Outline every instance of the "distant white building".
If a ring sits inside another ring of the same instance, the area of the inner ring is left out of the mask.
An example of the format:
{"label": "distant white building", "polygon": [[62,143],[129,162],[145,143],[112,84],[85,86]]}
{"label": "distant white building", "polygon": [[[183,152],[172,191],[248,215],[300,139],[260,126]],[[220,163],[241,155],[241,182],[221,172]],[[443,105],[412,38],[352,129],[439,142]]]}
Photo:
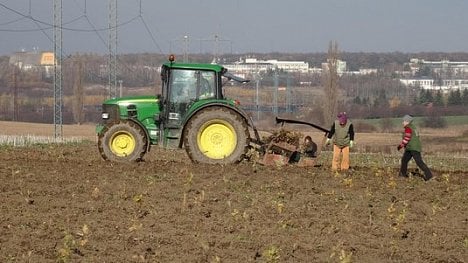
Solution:
{"label": "distant white building", "polygon": [[427,61],[423,59],[412,58],[408,64],[413,75],[424,67],[429,67],[431,71],[438,74],[442,77],[451,76],[447,78],[437,81],[427,76],[425,77],[415,78],[407,77],[409,78],[400,79],[400,82],[409,87],[419,87],[428,90],[438,90],[447,91],[453,89],[468,89],[468,79],[463,78],[466,73],[468,73],[468,62],[443,60],[437,61]]}
{"label": "distant white building", "polygon": [[287,72],[292,72],[309,73],[309,63],[302,61],[289,61],[267,60],[258,60],[255,58],[245,58],[247,59],[232,63],[221,64],[230,71],[234,72],[238,74],[259,73],[265,72],[271,70],[281,70]]}
{"label": "distant white building", "polygon": [[[245,60],[241,60],[237,62],[221,64],[230,71],[243,76],[254,73],[263,73],[272,70],[281,70],[287,72],[309,73],[316,74],[321,74],[324,70],[328,70],[328,62],[321,63],[321,68],[315,67],[310,68],[308,62],[300,61],[281,61],[273,59],[271,60],[259,60],[255,58],[246,58]],[[336,68],[339,75],[363,75],[374,74],[378,73],[378,69],[370,68],[359,69],[359,71],[347,71],[347,61],[337,60]]]}
{"label": "distant white building", "polygon": [[39,51],[35,50],[33,51],[26,51],[16,52],[11,55],[9,59],[9,64],[13,65],[24,71],[39,70],[44,70],[46,76],[50,77],[53,72],[53,69],[55,61],[54,57],[54,53],[49,51]]}
{"label": "distant white building", "polygon": [[[343,75],[346,71],[347,73],[347,65],[346,61],[338,60],[337,59],[336,69],[339,76]],[[329,63],[328,62],[324,62],[323,64],[322,62],[322,69],[324,70],[328,70]]]}
{"label": "distant white building", "polygon": [[378,73],[378,69],[369,68],[367,69],[360,69],[357,71],[347,71],[343,73],[346,75],[365,75],[376,74]]}
{"label": "distant white building", "polygon": [[431,78],[408,78],[406,79],[400,79],[401,83],[408,87],[419,87],[426,90],[435,90],[448,91],[452,89],[468,89],[468,80],[462,79],[456,79],[442,80],[439,84]]}
{"label": "distant white building", "polygon": [[433,61],[427,61],[423,59],[412,58],[414,59],[410,59],[409,65],[413,73],[420,69],[421,66],[427,66],[431,68],[434,72],[439,73],[450,71],[453,73],[468,73],[468,62],[462,61],[451,61],[447,60]]}

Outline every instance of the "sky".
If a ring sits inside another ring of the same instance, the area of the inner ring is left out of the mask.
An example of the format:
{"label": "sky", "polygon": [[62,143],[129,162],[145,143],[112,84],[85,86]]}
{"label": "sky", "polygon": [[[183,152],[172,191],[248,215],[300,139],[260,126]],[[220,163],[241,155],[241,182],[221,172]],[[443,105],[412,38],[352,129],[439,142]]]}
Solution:
{"label": "sky", "polygon": [[[327,52],[330,41],[336,41],[339,50],[346,52],[468,52],[468,1],[464,0],[262,0],[174,0],[166,1],[150,0],[117,0],[118,26],[118,53],[139,53],[146,52],[167,54],[172,53],[232,53],[236,54],[280,52],[301,53]],[[37,49],[42,51],[53,50],[53,31],[50,26],[53,22],[53,0],[0,0],[0,55],[8,55],[16,51]],[[62,49],[65,54],[89,52],[104,54],[108,53],[108,32],[109,0],[63,0],[63,42]]]}

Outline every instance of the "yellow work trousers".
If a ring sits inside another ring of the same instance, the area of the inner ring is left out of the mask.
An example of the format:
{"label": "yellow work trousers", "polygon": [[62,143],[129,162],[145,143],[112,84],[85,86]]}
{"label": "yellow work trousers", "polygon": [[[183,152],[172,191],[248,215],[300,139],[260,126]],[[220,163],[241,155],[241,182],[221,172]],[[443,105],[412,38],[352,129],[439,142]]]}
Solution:
{"label": "yellow work trousers", "polygon": [[[347,146],[343,148],[341,148],[336,145],[334,145],[333,150],[332,171],[337,171],[339,167],[341,171],[342,170],[348,170],[349,168],[349,146]],[[340,156],[341,158],[341,166],[340,163]]]}

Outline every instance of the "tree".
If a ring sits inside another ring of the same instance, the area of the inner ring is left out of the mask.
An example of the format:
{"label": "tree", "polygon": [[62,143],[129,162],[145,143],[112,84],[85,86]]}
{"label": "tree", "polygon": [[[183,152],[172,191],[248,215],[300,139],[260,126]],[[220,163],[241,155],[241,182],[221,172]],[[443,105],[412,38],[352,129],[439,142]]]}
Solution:
{"label": "tree", "polygon": [[464,89],[462,95],[462,103],[464,106],[468,106],[468,89]]}
{"label": "tree", "polygon": [[74,121],[80,125],[84,120],[84,114],[83,110],[84,102],[83,76],[83,63],[81,57],[76,58],[72,63],[73,67],[73,96],[74,98],[72,102],[72,110]]}
{"label": "tree", "polygon": [[401,102],[400,98],[395,96],[396,97],[391,98],[388,103],[390,108],[393,109],[394,109],[400,106]]}
{"label": "tree", "polygon": [[382,89],[378,89],[377,97],[375,98],[374,103],[374,107],[386,107],[388,106],[388,102],[386,93],[385,89],[381,88]]}
{"label": "tree", "polygon": [[361,105],[362,103],[361,98],[358,96],[356,96],[353,101],[354,104]]}
{"label": "tree", "polygon": [[338,75],[337,71],[338,61],[338,45],[335,41],[330,41],[329,45],[327,62],[326,67],[323,72],[322,79],[322,83],[324,90],[324,94],[323,113],[325,123],[332,123],[337,113],[338,89]]}
{"label": "tree", "polygon": [[433,98],[432,94],[429,90],[421,89],[420,94],[418,99],[418,103],[421,104],[425,104],[431,102],[433,102]]}
{"label": "tree", "polygon": [[422,66],[421,66],[416,74],[417,77],[427,77],[431,76],[432,71],[430,67],[425,65],[424,65]]}
{"label": "tree", "polygon": [[445,105],[443,97],[441,90],[438,90],[436,93],[436,94],[433,101],[434,101],[434,106],[443,106]]}
{"label": "tree", "polygon": [[461,98],[461,94],[459,89],[454,89],[456,90],[451,90],[448,97],[447,104],[448,105],[452,106],[457,105],[461,105],[462,102]]}

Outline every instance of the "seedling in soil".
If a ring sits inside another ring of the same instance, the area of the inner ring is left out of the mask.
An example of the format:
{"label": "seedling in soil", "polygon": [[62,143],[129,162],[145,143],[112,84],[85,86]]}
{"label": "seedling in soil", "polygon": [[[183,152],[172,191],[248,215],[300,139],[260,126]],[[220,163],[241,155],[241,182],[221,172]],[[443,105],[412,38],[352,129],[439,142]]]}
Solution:
{"label": "seedling in soil", "polygon": [[281,250],[275,246],[270,246],[270,247],[263,251],[262,256],[265,260],[267,262],[279,262],[280,258],[280,254]]}

